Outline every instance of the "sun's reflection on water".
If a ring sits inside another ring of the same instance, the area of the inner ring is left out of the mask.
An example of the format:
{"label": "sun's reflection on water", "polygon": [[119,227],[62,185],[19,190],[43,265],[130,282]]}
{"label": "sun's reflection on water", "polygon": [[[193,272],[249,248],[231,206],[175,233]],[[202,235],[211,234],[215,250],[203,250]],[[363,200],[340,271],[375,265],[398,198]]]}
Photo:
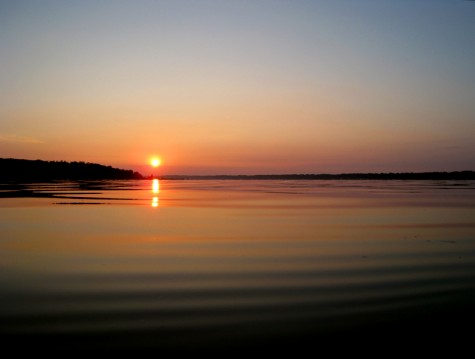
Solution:
{"label": "sun's reflection on water", "polygon": [[157,179],[153,179],[152,184],[152,191],[154,194],[158,194],[160,191],[160,187],[159,180]]}
{"label": "sun's reflection on water", "polygon": [[158,207],[159,205],[159,198],[157,197],[153,197],[152,200],[151,206],[154,207]]}
{"label": "sun's reflection on water", "polygon": [[151,207],[158,207],[159,205],[159,200],[158,195],[160,191],[160,187],[159,180],[157,179],[153,179],[152,184],[152,192],[155,196],[152,199]]}

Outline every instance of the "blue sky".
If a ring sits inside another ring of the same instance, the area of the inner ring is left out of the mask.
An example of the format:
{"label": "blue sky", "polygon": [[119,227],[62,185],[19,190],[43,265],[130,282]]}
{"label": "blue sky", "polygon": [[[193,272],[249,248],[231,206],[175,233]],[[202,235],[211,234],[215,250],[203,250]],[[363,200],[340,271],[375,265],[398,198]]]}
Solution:
{"label": "blue sky", "polygon": [[0,157],[83,160],[139,169],[152,154],[162,157],[164,173],[261,173],[459,170],[475,168],[475,2],[458,0],[189,1],[20,1],[0,1]]}

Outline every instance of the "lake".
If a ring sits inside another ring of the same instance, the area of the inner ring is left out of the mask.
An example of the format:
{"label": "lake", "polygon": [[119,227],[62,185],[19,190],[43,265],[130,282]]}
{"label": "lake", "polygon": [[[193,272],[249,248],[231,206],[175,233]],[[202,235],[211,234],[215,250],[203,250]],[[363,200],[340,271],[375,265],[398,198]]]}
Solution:
{"label": "lake", "polygon": [[0,185],[0,336],[4,347],[56,350],[150,350],[156,352],[241,351],[264,350],[269,353],[297,353],[311,348],[341,350],[349,347],[372,350],[375,341],[401,349],[409,345],[460,348],[473,336],[469,327],[474,325],[475,281],[475,181],[463,181],[180,180],[139,180],[133,181],[56,182],[19,185]]}

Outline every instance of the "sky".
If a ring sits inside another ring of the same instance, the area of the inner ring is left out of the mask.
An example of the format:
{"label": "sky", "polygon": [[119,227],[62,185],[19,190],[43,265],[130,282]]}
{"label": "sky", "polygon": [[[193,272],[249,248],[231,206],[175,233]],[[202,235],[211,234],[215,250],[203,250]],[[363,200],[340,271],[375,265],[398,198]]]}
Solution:
{"label": "sky", "polygon": [[[144,174],[250,174],[457,171],[475,169],[475,1],[453,0],[172,0],[41,0],[0,0],[0,157],[91,162],[136,170]],[[148,163],[153,156],[159,156],[163,165],[153,170]]]}

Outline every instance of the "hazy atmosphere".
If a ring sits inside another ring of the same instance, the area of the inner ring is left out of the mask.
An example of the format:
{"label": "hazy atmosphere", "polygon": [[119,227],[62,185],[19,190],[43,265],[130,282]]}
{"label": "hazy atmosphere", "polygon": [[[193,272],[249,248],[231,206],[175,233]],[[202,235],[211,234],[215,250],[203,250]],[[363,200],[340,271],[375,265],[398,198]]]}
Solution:
{"label": "hazy atmosphere", "polygon": [[0,0],[0,334],[3,352],[30,355],[34,353],[147,357],[160,355],[193,358],[210,355],[296,358],[331,353],[337,357],[384,357],[388,355],[459,358],[472,351],[475,305],[475,0]]}
{"label": "hazy atmosphere", "polygon": [[457,0],[198,1],[2,1],[0,8],[0,157],[94,162],[137,170],[146,175],[150,173],[149,159],[158,155],[163,165],[157,170],[162,174],[228,174],[423,171],[454,171],[475,169],[475,1]]}

